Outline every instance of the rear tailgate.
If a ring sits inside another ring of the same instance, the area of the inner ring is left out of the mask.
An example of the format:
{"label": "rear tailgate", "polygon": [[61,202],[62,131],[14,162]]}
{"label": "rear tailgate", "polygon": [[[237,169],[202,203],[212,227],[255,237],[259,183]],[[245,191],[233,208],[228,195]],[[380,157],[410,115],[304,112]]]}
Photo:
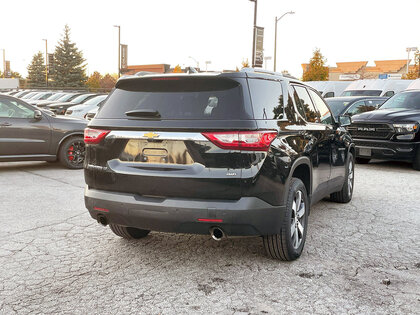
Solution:
{"label": "rear tailgate", "polygon": [[[216,199],[239,199],[241,195],[241,173],[244,162],[242,151],[223,149],[211,142],[202,134],[209,131],[242,130],[252,130],[257,128],[249,102],[249,95],[245,79],[233,79],[195,76],[196,77],[172,77],[138,78],[119,81],[116,88],[94,119],[90,124],[90,128],[101,129],[110,131],[100,143],[88,146],[85,171],[87,184],[93,188],[137,194],[143,196]],[[125,113],[135,112],[133,116]]]}

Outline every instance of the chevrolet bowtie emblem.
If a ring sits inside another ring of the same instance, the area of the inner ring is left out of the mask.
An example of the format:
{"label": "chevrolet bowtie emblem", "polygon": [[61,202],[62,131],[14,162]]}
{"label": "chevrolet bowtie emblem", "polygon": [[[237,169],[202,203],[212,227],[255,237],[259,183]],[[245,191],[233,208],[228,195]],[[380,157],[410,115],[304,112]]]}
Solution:
{"label": "chevrolet bowtie emblem", "polygon": [[156,138],[160,136],[161,135],[151,132],[144,134],[143,136],[150,139]]}

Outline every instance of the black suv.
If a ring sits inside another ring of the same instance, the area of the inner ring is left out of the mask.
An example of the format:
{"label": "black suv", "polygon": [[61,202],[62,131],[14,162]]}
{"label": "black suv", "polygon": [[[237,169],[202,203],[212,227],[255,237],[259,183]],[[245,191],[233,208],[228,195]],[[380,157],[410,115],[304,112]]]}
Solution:
{"label": "black suv", "polygon": [[356,161],[359,163],[368,163],[371,159],[394,160],[408,161],[413,163],[413,169],[420,170],[420,134],[419,130],[420,120],[420,90],[412,90],[399,93],[389,99],[377,110],[353,116],[353,124],[347,128],[353,137],[356,144],[356,152],[357,156]]}
{"label": "black suv", "polygon": [[[92,217],[105,226],[109,224],[113,233],[125,238],[140,238],[146,236],[150,230],[181,233],[210,234],[216,241],[226,236],[262,236],[267,253],[275,259],[294,260],[300,256],[305,242],[310,205],[330,195],[332,200],[345,203],[351,201],[354,182],[354,145],[347,131],[333,118],[327,105],[315,90],[290,77],[247,69],[241,72],[224,73],[215,75],[151,75],[123,78],[118,81],[114,90],[85,131],[86,155],[85,166],[85,203]],[[341,117],[345,122],[350,123],[350,117]]]}

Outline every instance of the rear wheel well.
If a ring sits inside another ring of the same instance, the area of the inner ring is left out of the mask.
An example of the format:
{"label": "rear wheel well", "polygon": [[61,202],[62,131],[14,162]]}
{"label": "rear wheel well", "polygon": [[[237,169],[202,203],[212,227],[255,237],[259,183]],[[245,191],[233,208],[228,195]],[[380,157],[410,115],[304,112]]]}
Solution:
{"label": "rear wheel well", "polygon": [[59,159],[60,150],[61,150],[63,144],[69,139],[75,137],[82,137],[83,139],[84,135],[85,134],[73,134],[69,135],[61,139],[58,147],[56,152],[57,160]]}
{"label": "rear wheel well", "polygon": [[312,195],[311,194],[311,178],[310,169],[308,165],[306,164],[299,164],[301,165],[297,166],[293,172],[292,177],[299,178],[304,184],[307,191],[308,196]]}

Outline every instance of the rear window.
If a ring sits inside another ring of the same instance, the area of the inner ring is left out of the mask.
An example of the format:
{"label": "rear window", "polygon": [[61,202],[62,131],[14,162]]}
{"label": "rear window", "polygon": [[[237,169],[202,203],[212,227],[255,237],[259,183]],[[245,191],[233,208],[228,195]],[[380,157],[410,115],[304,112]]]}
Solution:
{"label": "rear window", "polygon": [[[169,120],[183,119],[190,120],[235,120],[252,118],[249,102],[244,100],[244,93],[242,85],[247,83],[245,79],[232,80],[226,78],[192,77],[187,78],[177,77],[157,77],[155,78],[143,78],[120,81],[116,88],[103,105],[96,117],[104,119],[111,118],[128,118],[126,112],[138,110],[157,111],[162,119]],[[143,117],[136,117],[137,120]]]}

